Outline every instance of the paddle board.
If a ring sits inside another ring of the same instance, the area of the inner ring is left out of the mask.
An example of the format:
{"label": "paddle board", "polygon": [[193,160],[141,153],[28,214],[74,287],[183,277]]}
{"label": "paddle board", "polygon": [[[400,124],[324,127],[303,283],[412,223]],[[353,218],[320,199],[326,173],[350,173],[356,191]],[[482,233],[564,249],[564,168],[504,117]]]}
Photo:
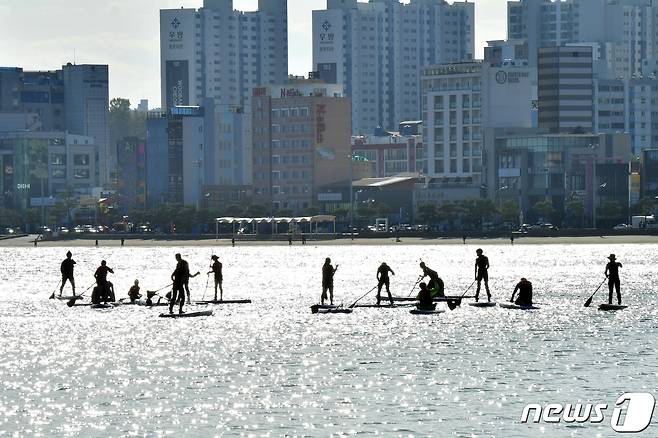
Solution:
{"label": "paddle board", "polygon": [[107,309],[116,307],[120,305],[120,303],[102,303],[98,304],[92,304],[90,307],[93,309]]}
{"label": "paddle board", "polygon": [[438,309],[434,310],[432,310],[426,309],[428,310],[420,309],[412,309],[408,312],[411,314],[418,315],[425,315],[440,314],[445,312],[445,310]]}
{"label": "paddle board", "polygon": [[76,300],[76,301],[84,298],[84,297],[80,295],[75,295],[77,296],[55,296],[56,299],[59,300],[65,301]]}
{"label": "paddle board", "polygon": [[207,300],[197,301],[196,303],[200,305],[208,305],[213,304],[211,305],[232,304],[247,304],[252,303],[252,300],[248,299],[242,299],[240,300]]}
{"label": "paddle board", "polygon": [[[457,301],[466,298],[475,298],[472,296],[446,296],[442,297],[434,297],[433,301],[436,302]],[[409,302],[418,301],[417,297],[393,297],[393,302]]]}
{"label": "paddle board", "polygon": [[184,313],[183,314],[175,313],[171,314],[167,313],[163,313],[159,315],[159,317],[164,318],[187,318],[194,317],[211,316],[213,313],[212,309],[207,311],[204,311]]}
{"label": "paddle board", "polygon": [[497,304],[494,302],[471,302],[467,304],[474,307],[495,307]]}
{"label": "paddle board", "polygon": [[379,304],[381,305],[373,304],[358,304],[353,307],[355,308],[395,308],[401,306],[399,305],[394,305],[396,304],[391,305],[390,303],[385,303],[387,304]]}
{"label": "paddle board", "polygon": [[324,309],[336,309],[340,306],[334,305],[329,305],[319,304],[315,304],[310,307],[312,313],[318,313],[319,310]]}
{"label": "paddle board", "polygon": [[516,304],[508,303],[503,303],[499,304],[500,308],[519,310],[535,310],[540,308],[536,306],[520,306]]}
{"label": "paddle board", "polygon": [[353,312],[353,310],[348,308],[338,307],[340,308],[321,308],[317,310],[318,311],[313,313],[326,314],[330,314],[338,313],[349,314]]}
{"label": "paddle board", "polygon": [[153,307],[163,306],[167,306],[170,304],[165,300],[161,301],[163,302],[158,303],[155,301],[151,304],[150,305],[146,303],[147,302],[140,300],[138,300],[134,302],[126,301],[121,301],[122,305],[132,305],[136,306]]}
{"label": "paddle board", "polygon": [[599,306],[599,310],[608,311],[613,311],[626,309],[628,306],[623,305],[619,305],[609,304],[604,303]]}

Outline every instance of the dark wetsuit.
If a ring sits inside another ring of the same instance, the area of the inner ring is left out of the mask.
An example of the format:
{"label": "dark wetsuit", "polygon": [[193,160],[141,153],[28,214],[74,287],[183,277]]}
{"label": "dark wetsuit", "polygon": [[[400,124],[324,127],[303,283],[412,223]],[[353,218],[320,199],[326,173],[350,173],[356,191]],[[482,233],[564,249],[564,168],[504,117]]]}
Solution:
{"label": "dark wetsuit", "polygon": [[514,290],[513,296],[518,291],[519,293],[515,303],[520,306],[532,306],[533,302],[532,301],[532,283],[528,281],[522,282],[517,284]]}
{"label": "dark wetsuit", "polygon": [[223,278],[222,267],[222,263],[217,260],[215,260],[211,267],[213,274],[214,272],[215,294],[215,301],[217,298],[217,290],[219,286],[222,298],[223,296],[223,290],[222,286]]}
{"label": "dark wetsuit", "polygon": [[426,284],[433,297],[437,296],[441,297],[445,296],[444,291],[444,284],[442,280],[438,275],[437,272],[427,267],[423,268],[423,277],[428,276],[431,280]]}
{"label": "dark wetsuit", "polygon": [[421,288],[421,289],[417,296],[419,303],[417,307],[420,309],[434,309],[433,297],[431,293],[428,288]]}
{"label": "dark wetsuit", "polygon": [[325,299],[327,299],[327,291],[329,291],[330,304],[333,304],[333,291],[334,285],[333,280],[336,269],[329,263],[325,263],[322,268],[322,291],[321,300],[323,304]]}
{"label": "dark wetsuit", "polygon": [[383,286],[385,286],[391,305],[394,304],[392,296],[390,290],[390,283],[389,272],[395,275],[393,271],[389,266],[384,264],[379,267],[377,272],[378,284],[377,300],[377,304],[379,304],[381,300],[381,291]]}
{"label": "dark wetsuit", "polygon": [[189,280],[190,276],[189,267],[188,261],[182,260],[181,261],[184,265],[185,274],[183,275],[185,276],[184,283],[184,287],[187,294],[188,300],[190,299]]}
{"label": "dark wetsuit", "polygon": [[100,265],[97,269],[94,275],[96,279],[98,292],[97,297],[94,301],[93,297],[91,302],[96,301],[105,301],[103,302],[113,301],[111,295],[110,284],[107,280],[107,273],[115,273],[112,269],[107,266]]}
{"label": "dark wetsuit", "polygon": [[135,285],[133,285],[130,289],[128,293],[129,299],[130,297],[131,302],[135,302],[137,300],[141,297],[140,293],[140,287]]}
{"label": "dark wetsuit", "polygon": [[76,263],[72,258],[67,258],[62,261],[60,269],[62,276],[62,280],[60,290],[60,295],[62,291],[67,280],[71,283],[75,295],[74,267]]}
{"label": "dark wetsuit", "polygon": [[619,306],[621,304],[620,281],[618,269],[623,266],[621,263],[614,261],[610,261],[606,266],[606,275],[608,276],[609,296],[609,304],[612,304],[613,294],[613,288],[616,292],[617,298]]}
{"label": "dark wetsuit", "polygon": [[482,281],[484,281],[485,289],[487,293],[488,299],[490,301],[491,296],[488,284],[488,274],[489,262],[488,257],[483,255],[479,255],[476,259],[475,265],[476,271],[476,275],[477,287],[476,291],[475,300],[478,301],[481,288]]}
{"label": "dark wetsuit", "polygon": [[181,259],[177,264],[176,268],[172,274],[173,284],[172,294],[170,302],[170,313],[173,313],[173,308],[178,299],[180,298],[180,305],[179,309],[182,314],[185,298],[185,293],[184,286],[189,278],[189,270],[187,262]]}

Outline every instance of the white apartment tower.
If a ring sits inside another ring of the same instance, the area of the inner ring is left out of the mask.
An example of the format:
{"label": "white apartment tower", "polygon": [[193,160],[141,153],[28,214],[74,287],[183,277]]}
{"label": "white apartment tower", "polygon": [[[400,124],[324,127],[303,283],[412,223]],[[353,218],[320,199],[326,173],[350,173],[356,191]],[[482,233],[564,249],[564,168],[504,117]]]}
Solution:
{"label": "white apartment tower", "polygon": [[603,60],[607,71],[606,76],[613,78],[629,78],[635,75],[640,75],[646,69],[654,70],[658,56],[658,2],[654,0],[516,0],[508,2],[508,39],[527,39],[530,65],[536,67],[538,51],[541,47],[559,46],[576,43],[596,44],[599,53],[594,53],[594,58]]}
{"label": "white apartment tower", "polygon": [[367,4],[353,0],[327,0],[327,9],[313,11],[313,65],[320,78],[329,83],[342,84],[352,100],[352,124],[354,134],[371,133],[378,127],[395,131],[402,120],[420,120],[421,98],[420,78],[422,68],[436,64],[472,60],[474,52],[474,2],[457,2],[450,4],[443,0],[412,0],[407,5],[395,0],[370,0]]}
{"label": "white apartment tower", "polygon": [[160,11],[161,72],[162,86],[162,108],[166,110],[175,105],[201,105],[204,98],[213,98],[218,111],[233,109],[249,112],[248,108],[253,88],[265,84],[284,83],[288,76],[287,10],[287,0],[258,0],[258,11],[246,12],[233,10],[233,0],[205,0],[201,9],[169,9]]}

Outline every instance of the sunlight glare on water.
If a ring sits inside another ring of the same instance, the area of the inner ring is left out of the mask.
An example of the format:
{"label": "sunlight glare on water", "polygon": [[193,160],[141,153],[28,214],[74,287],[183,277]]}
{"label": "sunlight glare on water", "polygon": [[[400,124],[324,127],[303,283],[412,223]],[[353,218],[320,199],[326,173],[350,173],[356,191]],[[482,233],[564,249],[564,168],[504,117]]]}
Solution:
{"label": "sunlight glare on water", "polygon": [[[307,246],[222,247],[216,251],[224,265],[225,299],[253,298],[253,305],[215,306],[213,317],[178,320],[161,319],[156,316],[167,308],[127,306],[107,310],[73,307],[48,298],[59,280],[59,265],[67,248],[0,249],[5,265],[0,275],[5,286],[0,292],[0,333],[3,339],[0,357],[0,431],[17,436],[215,436],[320,436],[350,434],[393,436],[606,436],[612,432],[608,424],[578,426],[562,424],[523,425],[518,421],[526,403],[613,403],[622,392],[657,392],[656,264],[658,255],[653,245],[490,245],[483,247],[491,262],[491,286],[495,301],[506,302],[521,275],[533,282],[538,310],[531,312],[464,306],[440,315],[411,316],[406,308],[384,309],[357,308],[351,315],[312,315],[309,306],[319,300],[321,267],[326,256],[339,265],[335,281],[336,302],[348,305],[376,284],[376,267],[385,260],[397,274],[391,278],[394,295],[407,296],[418,275],[420,258],[441,275],[449,295],[461,294],[473,280],[474,245],[408,246]],[[143,292],[167,285],[179,251],[200,276],[190,281],[194,299],[203,298],[211,249],[200,247],[160,247],[128,248],[76,248],[74,254],[78,292],[93,283],[93,272],[102,258],[116,271],[111,277],[119,297],[125,297],[132,282],[139,278]],[[606,285],[587,309],[582,304],[600,283],[609,252],[615,252],[620,262],[624,300],[631,308],[617,313],[599,312],[595,307],[607,297]],[[362,303],[375,301],[372,293]],[[646,433],[655,436],[655,425]]]}

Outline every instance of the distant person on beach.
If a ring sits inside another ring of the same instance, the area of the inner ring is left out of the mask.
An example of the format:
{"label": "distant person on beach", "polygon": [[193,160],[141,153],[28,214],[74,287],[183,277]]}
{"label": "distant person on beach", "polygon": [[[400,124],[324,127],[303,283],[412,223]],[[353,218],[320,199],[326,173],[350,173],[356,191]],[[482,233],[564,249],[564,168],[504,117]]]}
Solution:
{"label": "distant person on beach", "polygon": [[384,262],[378,267],[377,274],[376,274],[378,282],[377,301],[377,305],[380,305],[381,297],[381,291],[383,286],[385,286],[389,299],[391,305],[395,304],[394,303],[390,290],[390,282],[389,273],[395,275],[394,271]]}
{"label": "distant person on beach", "polygon": [[[532,306],[533,304],[532,298],[533,292],[532,283],[525,278],[521,278],[520,282],[516,286],[512,295],[510,301],[520,306]],[[514,300],[514,296],[518,292],[519,294],[515,302]]]}
{"label": "distant person on beach", "polygon": [[214,274],[214,300],[217,301],[217,293],[219,287],[220,295],[220,301],[223,300],[223,289],[222,285],[223,281],[222,264],[216,255],[212,255],[210,259],[214,261],[211,266],[211,271],[209,271],[207,275]]}
{"label": "distant person on beach", "polygon": [[134,282],[133,286],[129,289],[128,295],[130,299],[131,303],[133,303],[139,299],[141,298],[139,282],[140,281],[136,279]]}
{"label": "distant person on beach", "polygon": [[288,236],[288,241],[290,247],[292,244],[292,236],[290,233]]}
{"label": "distant person on beach", "polygon": [[74,266],[76,263],[72,258],[72,254],[69,250],[66,254],[66,258],[61,264],[60,269],[62,276],[60,291],[59,295],[62,296],[63,289],[68,279],[72,287],[73,292],[73,296],[75,296]]}
{"label": "distant person on beach", "polygon": [[431,293],[426,283],[421,282],[419,286],[420,287],[420,291],[417,296],[417,298],[419,301],[417,308],[423,310],[434,310],[435,307],[433,302],[433,298]]}
{"label": "distant person on beach", "polygon": [[488,257],[484,256],[482,248],[476,250],[477,257],[475,263],[475,278],[477,282],[477,285],[475,297],[475,301],[478,303],[481,286],[482,281],[484,281],[486,291],[489,303],[491,300],[491,296],[489,287],[488,282],[488,276],[489,262]]}
{"label": "distant person on beach", "polygon": [[619,306],[622,302],[620,290],[620,279],[618,269],[623,266],[621,263],[617,262],[615,254],[609,254],[611,255],[607,258],[611,261],[606,265],[605,274],[606,278],[608,278],[609,296],[608,304],[612,304],[613,294],[613,289],[617,290],[616,291],[617,299]]}
{"label": "distant person on beach", "polygon": [[304,232],[303,231],[301,235],[302,245],[306,245],[306,236]]}
{"label": "distant person on beach", "polygon": [[179,314],[184,314],[183,309],[185,302],[185,293],[184,286],[189,277],[189,267],[186,261],[182,259],[182,255],[178,253],[175,256],[177,264],[175,269],[171,275],[171,279],[173,283],[173,286],[169,303],[169,313],[173,315],[173,308],[179,298],[180,298]]}
{"label": "distant person on beach", "polygon": [[462,237],[463,243],[464,244],[466,244],[466,241],[467,237],[465,236]]}
{"label": "distant person on beach", "polygon": [[510,236],[510,241],[512,246],[514,243],[514,236]]}
{"label": "distant person on beach", "polygon": [[231,240],[232,246],[233,247],[235,247],[235,239],[233,236]]}
{"label": "distant person on beach", "polygon": [[322,268],[322,287],[321,304],[324,305],[324,303],[327,298],[327,291],[329,291],[330,304],[333,305],[334,278],[335,273],[338,268],[337,264],[334,268],[331,264],[331,259],[327,257],[324,264]]}
{"label": "distant person on beach", "polygon": [[427,286],[433,297],[444,297],[444,284],[442,280],[438,275],[437,272],[427,267],[425,263],[421,261],[420,266],[423,272],[421,279],[427,277],[431,278],[427,284]]}

